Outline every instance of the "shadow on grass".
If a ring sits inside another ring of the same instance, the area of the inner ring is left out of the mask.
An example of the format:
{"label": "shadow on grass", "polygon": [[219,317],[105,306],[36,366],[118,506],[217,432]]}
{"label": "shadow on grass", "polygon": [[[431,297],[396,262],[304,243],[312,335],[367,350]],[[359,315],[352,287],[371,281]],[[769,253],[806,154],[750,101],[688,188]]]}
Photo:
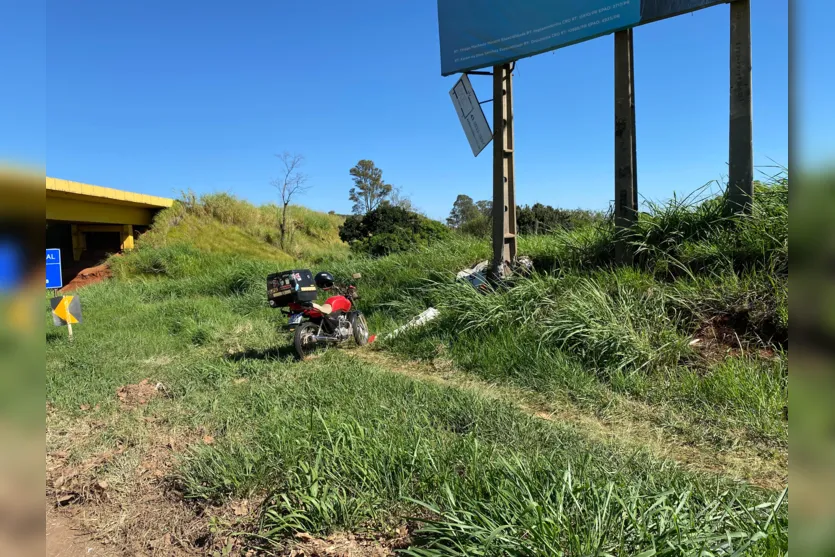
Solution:
{"label": "shadow on grass", "polygon": [[56,330],[58,329],[54,329],[46,331],[46,343],[51,344],[63,340],[68,337],[66,331]]}
{"label": "shadow on grass", "polygon": [[278,360],[295,359],[295,351],[292,344],[281,346],[265,349],[249,349],[227,355],[226,359],[234,361],[255,360]]}

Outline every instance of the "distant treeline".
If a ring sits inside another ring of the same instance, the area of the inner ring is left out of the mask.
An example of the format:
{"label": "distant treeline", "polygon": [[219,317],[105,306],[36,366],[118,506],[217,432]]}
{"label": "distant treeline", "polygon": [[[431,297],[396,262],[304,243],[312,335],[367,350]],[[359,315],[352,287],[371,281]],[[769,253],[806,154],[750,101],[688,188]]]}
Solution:
{"label": "distant treeline", "polygon": [[[561,209],[535,202],[532,206],[524,205],[516,208],[517,233],[522,234],[532,235],[541,234],[548,234],[560,229],[570,230],[596,222],[604,220],[606,216],[603,212],[578,209]],[[478,236],[485,236],[490,235],[492,228],[492,202],[487,200],[475,201],[467,195],[460,194],[456,199],[447,221],[448,226],[461,232]]]}

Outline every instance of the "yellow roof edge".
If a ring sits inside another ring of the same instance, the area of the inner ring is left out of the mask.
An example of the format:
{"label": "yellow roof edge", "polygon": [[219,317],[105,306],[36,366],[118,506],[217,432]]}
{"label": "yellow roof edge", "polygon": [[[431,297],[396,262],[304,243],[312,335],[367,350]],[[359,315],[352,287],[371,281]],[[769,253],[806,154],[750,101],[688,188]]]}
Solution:
{"label": "yellow roof edge", "polygon": [[101,198],[162,208],[169,207],[173,204],[174,200],[172,199],[137,193],[105,187],[81,183],[47,176],[46,179],[46,190],[56,191]]}

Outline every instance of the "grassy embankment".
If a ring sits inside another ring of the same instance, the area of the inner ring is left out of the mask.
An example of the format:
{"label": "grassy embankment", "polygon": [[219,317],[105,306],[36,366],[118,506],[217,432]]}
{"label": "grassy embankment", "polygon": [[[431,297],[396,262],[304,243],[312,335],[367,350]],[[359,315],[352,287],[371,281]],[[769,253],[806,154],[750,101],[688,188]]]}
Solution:
{"label": "grassy embankment", "polygon": [[298,205],[289,205],[288,210],[288,229],[285,249],[281,250],[279,228],[281,208],[274,204],[255,206],[225,193],[209,194],[198,197],[188,191],[172,208],[161,212],[157,217],[151,230],[142,237],[140,246],[147,248],[185,244],[204,252],[239,255],[250,259],[283,262],[290,262],[303,258],[307,261],[335,260],[347,254],[347,247],[339,239],[338,228],[345,219],[337,215],[320,213]]}
{"label": "grassy embankment", "polygon": [[[411,530],[409,551],[415,555],[692,554],[706,549],[716,554],[780,555],[787,551],[787,421],[787,191],[780,184],[761,191],[752,218],[722,218],[716,202],[653,207],[630,239],[640,255],[634,268],[611,267],[613,230],[607,226],[522,240],[521,251],[534,257],[539,274],[487,297],[451,281],[455,271],[487,256],[488,243],[462,238],[424,250],[375,260],[351,257],[333,243],[304,264],[345,276],[361,271],[361,304],[376,331],[388,330],[432,304],[443,316],[425,328],[366,350],[331,351],[313,362],[292,362],[287,335],[277,328],[281,316],[264,304],[264,275],[292,261],[250,249],[218,249],[227,226],[215,211],[186,210],[178,223],[161,224],[136,251],[113,262],[117,280],[84,288],[85,319],[72,345],[55,329],[47,335],[48,452],[69,451],[67,467],[85,468],[90,478],[107,483],[105,502],[123,509],[117,520],[103,511],[97,528],[121,544],[148,544],[170,531],[182,546],[206,545],[209,524],[216,540],[237,529],[258,536],[237,538],[256,544],[282,543],[296,532],[368,531],[385,534],[404,524]],[[165,505],[177,507],[177,521],[130,503],[144,488],[170,486]],[[128,410],[113,391],[146,377],[164,393]],[[162,446],[172,450],[157,461],[161,477],[136,477],[136,466]],[[100,503],[98,491],[79,489],[79,502]],[[117,454],[99,464],[95,457],[109,451]]]}

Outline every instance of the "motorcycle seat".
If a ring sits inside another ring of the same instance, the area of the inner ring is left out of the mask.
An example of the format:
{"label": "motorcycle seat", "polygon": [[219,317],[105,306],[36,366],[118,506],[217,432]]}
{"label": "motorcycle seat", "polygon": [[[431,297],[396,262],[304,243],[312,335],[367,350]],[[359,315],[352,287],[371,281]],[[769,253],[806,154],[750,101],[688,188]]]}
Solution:
{"label": "motorcycle seat", "polygon": [[332,313],[332,306],[329,304],[320,305],[314,302],[313,307],[320,312],[325,315],[328,315]]}

